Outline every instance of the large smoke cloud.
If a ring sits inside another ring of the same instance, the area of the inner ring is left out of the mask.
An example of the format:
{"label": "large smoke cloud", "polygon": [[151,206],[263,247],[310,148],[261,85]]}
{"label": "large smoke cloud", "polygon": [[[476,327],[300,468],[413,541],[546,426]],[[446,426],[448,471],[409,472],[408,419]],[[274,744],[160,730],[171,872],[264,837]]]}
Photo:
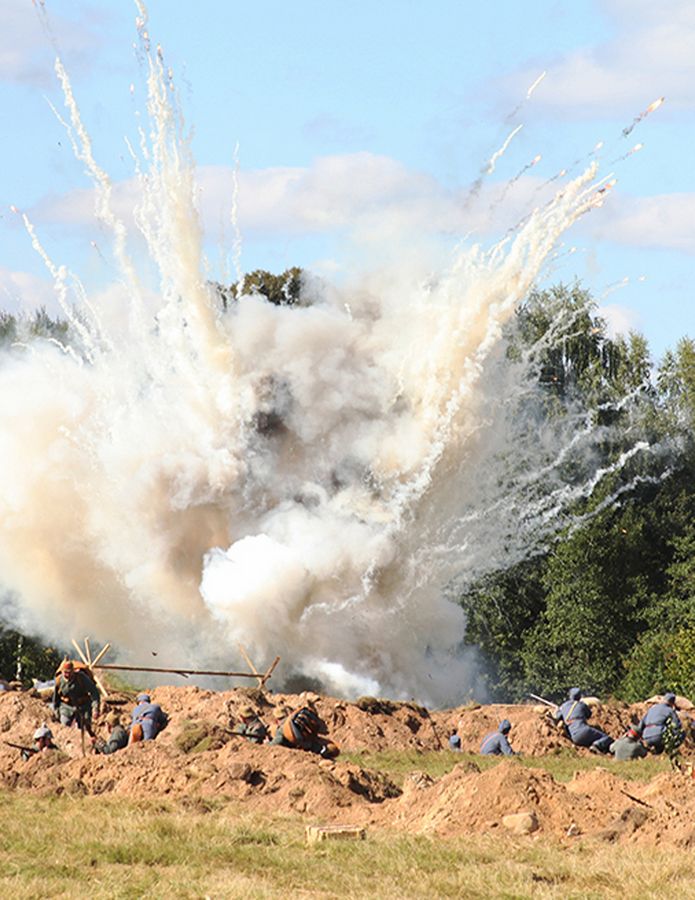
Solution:
{"label": "large smoke cloud", "polygon": [[[124,658],[138,658],[155,646],[161,659],[179,664],[233,660],[240,640],[261,663],[281,654],[284,672],[312,676],[337,693],[381,692],[433,702],[455,700],[472,681],[471,661],[460,651],[465,622],[445,589],[465,572],[470,577],[524,550],[525,535],[545,526],[558,494],[527,513],[526,525],[511,520],[529,474],[513,465],[522,437],[511,411],[526,384],[523,363],[511,364],[502,351],[501,334],[562,232],[598,201],[593,170],[570,183],[507,242],[486,253],[476,246],[458,250],[434,278],[414,257],[338,288],[307,283],[310,306],[276,307],[259,296],[243,296],[224,313],[208,281],[196,211],[194,175],[160,58],[148,54],[152,136],[148,162],[139,175],[141,200],[134,214],[159,277],[155,290],[131,256],[125,228],[110,209],[110,182],[95,162],[65,74],[59,66],[78,154],[95,179],[98,215],[114,234],[113,259],[120,272],[119,282],[92,302],[76,287],[80,311],[70,308],[70,276],[46,258],[74,329],[71,347],[43,341],[11,349],[0,366],[0,573],[16,600],[16,621],[58,641],[84,634],[114,643]],[[535,434],[524,443],[524,467],[546,465],[560,450],[564,437]]]}

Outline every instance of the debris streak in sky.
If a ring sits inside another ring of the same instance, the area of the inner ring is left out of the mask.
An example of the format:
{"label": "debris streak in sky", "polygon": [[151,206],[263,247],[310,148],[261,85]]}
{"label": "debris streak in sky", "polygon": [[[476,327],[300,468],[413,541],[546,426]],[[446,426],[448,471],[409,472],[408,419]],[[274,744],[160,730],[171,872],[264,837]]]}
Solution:
{"label": "debris streak in sky", "polygon": [[485,174],[493,174],[497,160],[503,155],[514,137],[522,130],[524,124],[519,124],[508,136],[498,150],[491,156],[486,169]]}
{"label": "debris streak in sky", "polygon": [[650,104],[644,111],[634,118],[631,124],[622,130],[622,136],[627,137],[638,124],[642,122],[645,118],[661,106],[665,101],[665,97],[662,96]]}

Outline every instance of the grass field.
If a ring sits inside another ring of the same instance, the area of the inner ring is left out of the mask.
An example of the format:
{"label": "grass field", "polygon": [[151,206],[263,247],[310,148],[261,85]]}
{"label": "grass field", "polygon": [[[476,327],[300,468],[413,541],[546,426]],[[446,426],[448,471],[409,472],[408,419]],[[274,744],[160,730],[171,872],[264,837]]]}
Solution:
{"label": "grass field", "polygon": [[[342,754],[341,758],[352,761],[364,768],[376,769],[388,775],[399,784],[408,772],[421,771],[435,778],[439,778],[460,763],[473,762],[483,771],[500,763],[500,758],[476,754],[434,751],[389,751]],[[575,772],[591,770],[601,767],[627,780],[648,781],[660,773],[670,771],[670,763],[666,758],[653,756],[636,762],[616,762],[612,756],[579,757],[574,750],[569,748],[551,756],[541,757],[531,757],[515,756],[516,761],[529,768],[541,768],[550,772],[557,781],[563,782],[570,781]]]}
{"label": "grass field", "polygon": [[[370,828],[366,841],[305,843],[305,824],[297,818],[251,816],[238,806],[219,801],[130,801],[109,797],[37,797],[10,792],[0,793],[1,848],[0,863],[0,898],[136,898],[264,898],[268,897],[375,898],[630,898],[695,897],[694,866],[692,852],[615,846],[586,841],[564,848],[541,839],[493,836],[463,837],[447,841]],[[380,767],[395,775],[415,768],[435,774],[449,754],[387,754]],[[555,758],[542,763],[559,777],[567,776],[568,761]],[[640,765],[634,765],[629,774],[647,775]],[[584,766],[576,757],[571,760],[572,772]],[[586,768],[597,763],[587,759]]]}

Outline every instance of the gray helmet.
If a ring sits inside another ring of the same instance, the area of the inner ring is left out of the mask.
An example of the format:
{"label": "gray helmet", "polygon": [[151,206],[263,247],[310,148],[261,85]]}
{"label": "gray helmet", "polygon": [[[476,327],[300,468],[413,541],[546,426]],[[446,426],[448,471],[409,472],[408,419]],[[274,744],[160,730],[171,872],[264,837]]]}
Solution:
{"label": "gray helmet", "polygon": [[149,694],[145,693],[141,693],[137,695],[136,699],[138,703],[141,702],[151,703],[151,698]]}
{"label": "gray helmet", "polygon": [[33,736],[34,740],[38,740],[44,738],[48,739],[52,739],[53,736],[51,731],[44,723],[35,731]]}
{"label": "gray helmet", "polygon": [[676,701],[676,696],[673,692],[668,692],[663,695],[663,702],[670,705],[675,705]]}

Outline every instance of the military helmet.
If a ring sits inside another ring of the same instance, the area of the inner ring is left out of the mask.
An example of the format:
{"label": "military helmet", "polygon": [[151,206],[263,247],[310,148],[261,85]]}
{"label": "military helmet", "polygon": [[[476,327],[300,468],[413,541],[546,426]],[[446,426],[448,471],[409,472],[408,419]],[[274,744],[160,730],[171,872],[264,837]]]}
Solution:
{"label": "military helmet", "polygon": [[149,694],[145,693],[141,693],[137,695],[136,700],[139,704],[139,702],[144,702],[149,703],[151,702],[151,698]]}
{"label": "military helmet", "polygon": [[44,738],[51,739],[53,736],[51,731],[44,723],[35,731],[33,736],[34,740],[38,740]]}
{"label": "military helmet", "polygon": [[238,715],[242,718],[251,718],[256,715],[255,710],[249,705],[243,705],[238,711]]}

